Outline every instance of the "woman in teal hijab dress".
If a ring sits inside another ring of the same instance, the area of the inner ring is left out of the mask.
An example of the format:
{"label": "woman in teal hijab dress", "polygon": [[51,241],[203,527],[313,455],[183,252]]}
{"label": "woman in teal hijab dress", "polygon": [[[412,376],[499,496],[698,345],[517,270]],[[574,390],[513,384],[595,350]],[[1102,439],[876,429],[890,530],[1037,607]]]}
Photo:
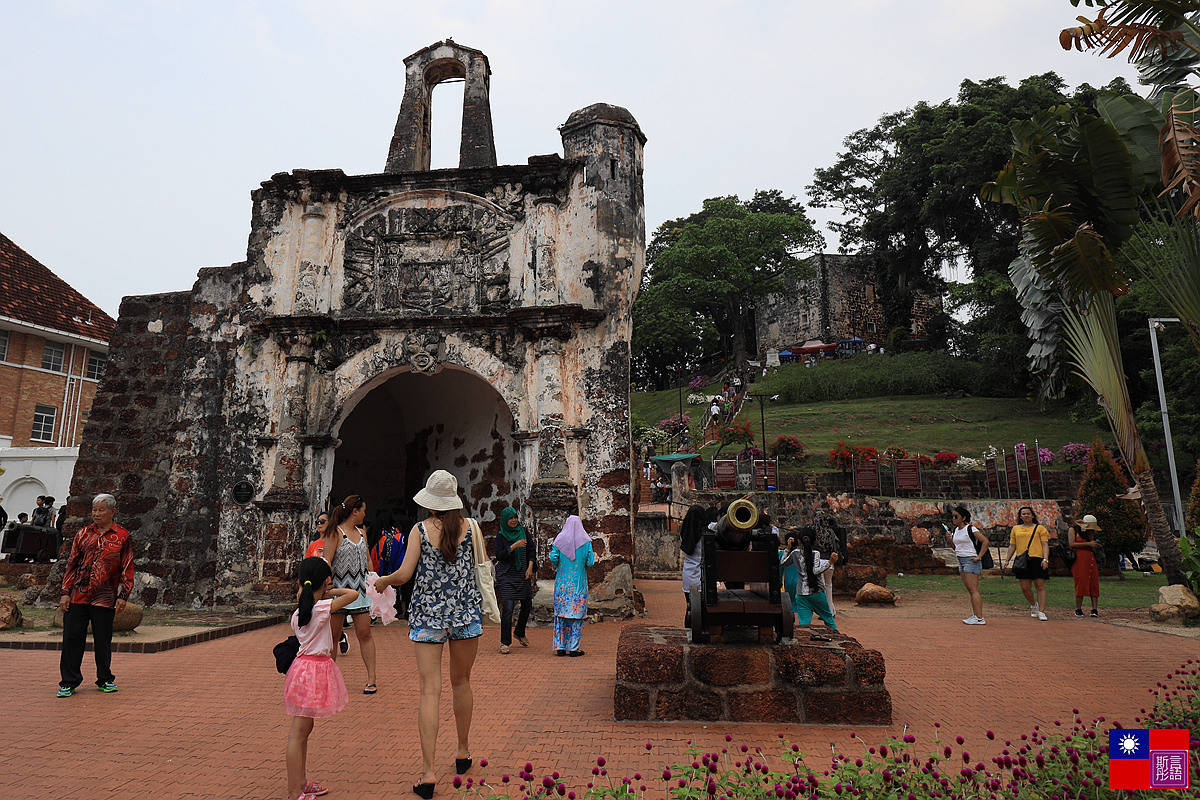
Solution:
{"label": "woman in teal hijab dress", "polygon": [[501,511],[499,531],[495,541],[496,572],[496,587],[501,605],[500,653],[509,654],[513,633],[513,613],[519,602],[520,608],[517,618],[515,633],[518,641],[523,647],[527,647],[526,626],[532,606],[533,582],[537,569],[536,549],[525,527],[520,524],[518,513],[513,507],[507,507]]}
{"label": "woman in teal hijab dress", "polygon": [[588,611],[588,587],[587,568],[595,563],[593,547],[579,517],[572,514],[567,520],[560,534],[555,539],[548,559],[557,567],[554,597],[554,627],[553,648],[558,656],[583,656],[585,651],[579,649],[583,621]]}

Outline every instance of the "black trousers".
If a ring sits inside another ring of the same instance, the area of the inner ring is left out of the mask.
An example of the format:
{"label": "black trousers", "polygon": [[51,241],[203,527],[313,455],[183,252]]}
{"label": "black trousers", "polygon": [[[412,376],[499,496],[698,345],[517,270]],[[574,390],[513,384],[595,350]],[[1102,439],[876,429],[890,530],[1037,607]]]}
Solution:
{"label": "black trousers", "polygon": [[532,607],[532,599],[505,599],[502,604],[501,613],[501,635],[500,640],[502,645],[512,645],[512,630],[513,614],[516,604],[520,603],[520,610],[517,618],[516,631],[517,638],[524,638],[526,631],[526,626]]}
{"label": "black trousers", "polygon": [[64,617],[63,647],[60,659],[60,686],[76,688],[83,682],[82,662],[86,647],[89,621],[92,629],[97,678],[96,686],[116,680],[111,671],[111,647],[115,609],[100,606],[71,603]]}

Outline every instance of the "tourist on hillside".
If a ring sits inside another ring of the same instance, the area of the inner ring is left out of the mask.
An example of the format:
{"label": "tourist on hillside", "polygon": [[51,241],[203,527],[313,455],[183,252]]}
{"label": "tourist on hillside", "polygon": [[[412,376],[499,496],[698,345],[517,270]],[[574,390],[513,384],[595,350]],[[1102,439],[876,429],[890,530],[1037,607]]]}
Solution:
{"label": "tourist on hillside", "polygon": [[582,625],[588,611],[588,579],[586,569],[596,563],[592,545],[579,517],[573,515],[568,517],[561,532],[555,539],[549,555],[549,560],[556,568],[555,588],[553,601],[554,625],[553,648],[558,656],[582,657],[585,653],[580,648]]}
{"label": "tourist on hillside", "polygon": [[837,631],[837,626],[825,596],[823,573],[838,561],[838,553],[831,553],[829,560],[821,559],[814,547],[816,532],[809,527],[795,529],[787,534],[786,550],[780,558],[781,565],[793,564],[797,571],[797,581],[793,599],[793,607],[798,625],[809,625],[815,612],[830,629]]}
{"label": "tourist on hillside", "polygon": [[951,516],[955,529],[952,535],[952,540],[959,566],[961,578],[969,594],[973,614],[962,621],[969,625],[985,625],[986,621],[983,615],[983,603],[979,588],[979,583],[982,572],[982,562],[990,544],[986,536],[970,522],[971,515],[969,510],[960,505],[953,510]]}
{"label": "tourist on hillside", "polygon": [[701,590],[702,537],[708,528],[709,520],[709,513],[703,506],[693,505],[686,512],[680,524],[680,548],[683,553],[682,566],[682,587],[685,598],[685,616],[684,627],[690,629],[692,608],[690,593],[692,589]]}
{"label": "tourist on hillside", "polygon": [[1030,604],[1030,617],[1044,621],[1048,619],[1045,613],[1046,603],[1045,581],[1049,576],[1049,531],[1038,523],[1036,515],[1031,506],[1020,507],[1018,514],[1019,523],[1011,528],[1010,541],[1004,562],[1006,567],[1013,563],[1015,554],[1023,554],[1027,556],[1026,567],[1013,569],[1013,573],[1019,580],[1022,592]]}
{"label": "tourist on hillside", "polygon": [[522,647],[527,647],[526,626],[532,607],[537,563],[536,549],[526,528],[520,524],[518,512],[513,507],[506,507],[501,512],[499,529],[494,545],[496,588],[501,606],[500,653],[509,654],[513,635],[513,614],[518,603],[520,607],[517,617],[515,635]]}
{"label": "tourist on hillside", "polygon": [[1102,546],[1093,533],[1101,531],[1096,516],[1088,514],[1084,516],[1081,525],[1071,524],[1068,529],[1068,545],[1077,555],[1072,567],[1076,599],[1075,617],[1083,617],[1082,602],[1084,597],[1091,597],[1091,617],[1098,617],[1099,575],[1095,551]]}
{"label": "tourist on hillside", "polygon": [[398,571],[375,580],[377,592],[416,578],[409,613],[409,638],[413,642],[420,684],[418,727],[422,757],[422,776],[412,791],[425,800],[433,796],[437,775],[434,769],[440,695],[442,683],[441,667],[443,648],[448,643],[450,680],[457,735],[456,772],[463,775],[472,765],[468,740],[473,710],[473,696],[470,679],[482,631],[482,598],[474,577],[475,561],[488,558],[475,544],[483,539],[472,535],[478,524],[465,518],[456,478],[442,469],[431,473],[424,488],[413,497],[418,506],[429,510],[429,517],[409,531],[407,556]]}
{"label": "tourist on hillside", "polygon": [[86,646],[89,622],[92,630],[98,689],[106,693],[117,692],[115,677],[111,670],[111,642],[115,615],[124,610],[133,587],[134,569],[132,540],[128,530],[113,521],[117,501],[110,493],[95,496],[92,507],[92,522],[75,534],[62,581],[63,592],[58,609],[63,613],[63,642],[60,660],[60,682],[57,697],[70,697],[82,682],[82,661]]}
{"label": "tourist on hillside", "polygon": [[331,565],[334,587],[354,590],[359,596],[332,618],[332,631],[335,639],[340,639],[346,616],[350,615],[367,675],[362,694],[372,695],[376,693],[376,647],[372,637],[370,614],[370,598],[366,590],[366,575],[371,568],[368,543],[359,526],[366,515],[366,502],[358,495],[350,495],[341,503],[332,508],[325,533],[322,538],[322,557]]}

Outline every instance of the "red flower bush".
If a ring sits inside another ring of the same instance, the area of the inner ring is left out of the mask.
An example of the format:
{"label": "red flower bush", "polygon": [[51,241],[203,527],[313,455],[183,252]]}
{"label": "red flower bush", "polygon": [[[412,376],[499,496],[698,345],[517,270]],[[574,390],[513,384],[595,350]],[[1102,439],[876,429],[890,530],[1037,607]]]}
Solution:
{"label": "red flower bush", "polygon": [[864,460],[878,458],[878,452],[875,447],[865,446],[848,445],[843,441],[839,441],[837,447],[829,451],[828,462],[831,467],[844,471],[850,471],[855,463]]}
{"label": "red flower bush", "polygon": [[948,469],[955,466],[959,457],[956,453],[945,451],[937,453],[933,458],[933,465],[935,469]]}
{"label": "red flower bush", "polygon": [[770,455],[777,458],[788,459],[796,461],[802,461],[805,456],[805,448],[803,444],[796,436],[777,436],[775,442],[770,445],[769,450]]}

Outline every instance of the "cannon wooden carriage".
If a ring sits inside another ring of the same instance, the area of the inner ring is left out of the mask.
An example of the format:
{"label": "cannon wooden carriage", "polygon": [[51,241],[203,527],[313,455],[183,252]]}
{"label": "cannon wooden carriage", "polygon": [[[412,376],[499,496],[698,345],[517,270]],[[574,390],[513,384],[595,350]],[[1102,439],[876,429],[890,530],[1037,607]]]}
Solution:
{"label": "cannon wooden carriage", "polygon": [[48,562],[58,554],[58,537],[56,529],[17,523],[6,526],[0,533],[0,552],[7,554],[10,561],[17,562],[25,561]]}
{"label": "cannon wooden carriage", "polygon": [[[775,642],[792,636],[794,620],[789,597],[781,589],[782,582],[778,551],[778,538],[768,529],[758,529],[759,515],[757,507],[748,500],[738,500],[731,504],[727,513],[718,523],[716,531],[705,534],[702,539],[701,586],[690,591],[692,642],[708,643],[714,635],[724,638],[726,627],[757,629],[759,639],[772,637]],[[718,589],[717,583],[724,583],[725,589]]]}

